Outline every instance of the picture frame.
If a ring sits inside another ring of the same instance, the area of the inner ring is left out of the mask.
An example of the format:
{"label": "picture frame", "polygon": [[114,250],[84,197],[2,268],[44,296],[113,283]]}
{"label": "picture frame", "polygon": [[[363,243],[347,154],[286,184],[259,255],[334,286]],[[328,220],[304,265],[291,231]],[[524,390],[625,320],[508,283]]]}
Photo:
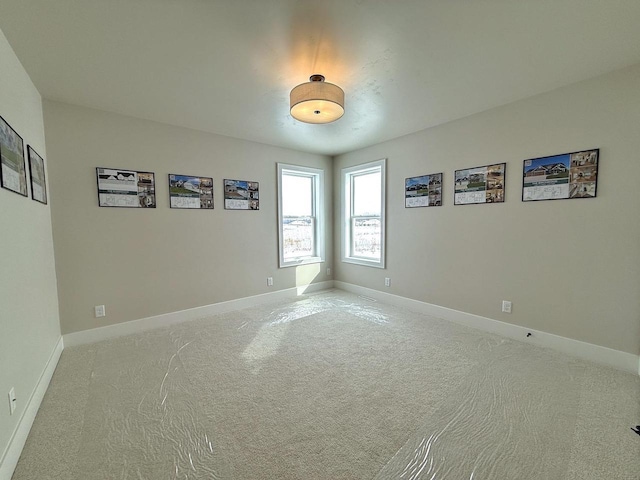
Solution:
{"label": "picture frame", "polygon": [[413,177],[409,177],[405,179],[405,208],[427,207],[442,206],[442,183],[443,173],[431,174]]}
{"label": "picture frame", "polygon": [[29,163],[31,194],[33,200],[46,205],[47,203],[47,193],[44,160],[29,144],[27,148]]}
{"label": "picture frame", "polygon": [[230,210],[259,210],[260,199],[259,198],[259,182],[253,181],[242,180],[224,179],[224,208]]}
{"label": "picture frame", "polygon": [[587,198],[595,198],[597,194],[597,188],[599,157],[599,149],[585,150],[524,160],[523,168],[522,202]]}
{"label": "picture frame", "polygon": [[96,176],[98,191],[98,203],[100,207],[137,208],[156,208],[155,181],[155,174],[152,172],[138,171],[127,169],[96,167]]}
{"label": "picture frame", "polygon": [[454,205],[485,204],[490,203],[503,203],[505,199],[505,185],[506,163],[497,163],[477,167],[455,170],[454,179]]}
{"label": "picture frame", "polygon": [[3,188],[28,198],[28,193],[24,147],[24,140],[10,125],[4,118],[0,116],[0,186]]}
{"label": "picture frame", "polygon": [[168,174],[169,186],[170,208],[179,209],[214,209],[213,186],[213,178],[196,176],[173,174]]}

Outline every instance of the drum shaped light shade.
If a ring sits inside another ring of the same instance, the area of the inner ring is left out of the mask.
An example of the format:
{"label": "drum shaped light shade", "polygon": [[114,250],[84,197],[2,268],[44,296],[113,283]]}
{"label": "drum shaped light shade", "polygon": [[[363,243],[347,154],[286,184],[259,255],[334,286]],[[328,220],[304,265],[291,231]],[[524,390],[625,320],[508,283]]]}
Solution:
{"label": "drum shaped light shade", "polygon": [[312,75],[309,82],[297,86],[290,92],[290,111],[292,116],[296,119],[305,123],[320,124],[333,122],[343,116],[344,112],[344,91],[336,85],[324,82],[324,76],[320,75]]}

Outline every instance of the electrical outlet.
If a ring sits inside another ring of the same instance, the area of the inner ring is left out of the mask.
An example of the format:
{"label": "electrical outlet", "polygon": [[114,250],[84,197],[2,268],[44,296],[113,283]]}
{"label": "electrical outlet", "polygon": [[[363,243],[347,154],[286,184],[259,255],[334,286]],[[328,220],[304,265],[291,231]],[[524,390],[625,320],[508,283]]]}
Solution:
{"label": "electrical outlet", "polygon": [[106,316],[106,310],[104,305],[97,305],[99,306],[95,306],[95,317],[97,318]]}
{"label": "electrical outlet", "polygon": [[11,416],[15,412],[17,401],[15,394],[15,390],[12,386],[8,394],[10,407],[10,414]]}
{"label": "electrical outlet", "polygon": [[384,282],[386,287],[390,287],[390,283],[391,281],[389,277],[385,277],[385,281]]}
{"label": "electrical outlet", "polygon": [[331,268],[327,267],[326,271],[326,275],[329,276],[331,276]]}
{"label": "electrical outlet", "polygon": [[273,277],[267,277],[267,286],[273,286]]}
{"label": "electrical outlet", "polygon": [[502,303],[502,312],[507,313],[511,313],[512,311],[512,303],[511,301],[503,300]]}

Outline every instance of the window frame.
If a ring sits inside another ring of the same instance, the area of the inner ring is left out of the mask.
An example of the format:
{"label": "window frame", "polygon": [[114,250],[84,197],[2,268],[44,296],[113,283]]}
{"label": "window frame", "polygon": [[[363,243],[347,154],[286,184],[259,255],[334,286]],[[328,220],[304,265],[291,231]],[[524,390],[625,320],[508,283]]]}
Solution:
{"label": "window frame", "polygon": [[[324,170],[317,168],[281,163],[277,163],[278,232],[278,264],[280,268],[309,264],[320,263],[325,262],[325,231],[324,218],[325,214],[324,197]],[[284,255],[284,234],[283,229],[284,223],[282,191],[282,181],[283,175],[294,175],[311,179],[312,191],[312,220],[314,237],[312,240],[314,250],[313,255],[308,256],[298,257],[292,260],[285,260]]]}
{"label": "window frame", "polygon": [[[341,258],[342,262],[379,268],[386,269],[386,217],[385,213],[386,199],[386,158],[363,164],[342,168],[341,173],[341,195],[342,199],[341,218]],[[373,173],[378,171],[381,175],[381,201],[380,216],[359,216],[353,215],[353,188],[354,178],[358,176]],[[354,242],[353,227],[355,219],[376,219],[380,219],[381,232],[380,245],[380,260],[371,259],[353,254]]]}

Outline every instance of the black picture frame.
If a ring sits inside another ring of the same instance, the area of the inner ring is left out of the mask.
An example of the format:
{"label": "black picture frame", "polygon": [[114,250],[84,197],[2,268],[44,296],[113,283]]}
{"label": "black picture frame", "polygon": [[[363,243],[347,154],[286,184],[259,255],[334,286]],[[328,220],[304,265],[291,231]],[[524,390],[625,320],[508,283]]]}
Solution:
{"label": "black picture frame", "polygon": [[96,167],[96,177],[98,197],[98,204],[101,207],[116,208],[156,208],[155,177],[155,172],[139,171],[135,170],[103,167]]}
{"label": "black picture frame", "polygon": [[47,205],[47,197],[46,176],[44,160],[35,150],[31,145],[27,145],[27,150],[29,162],[29,167],[31,191],[31,196],[34,201]]}
{"label": "black picture frame", "polygon": [[529,159],[523,161],[522,202],[531,202],[555,200],[563,200],[593,198],[597,198],[597,188],[599,161],[600,157],[599,148],[591,149]]}
{"label": "black picture frame", "polygon": [[224,179],[223,181],[224,191],[224,209],[229,210],[251,210],[255,211],[259,210],[260,203],[259,192],[259,182],[255,181]]}
{"label": "black picture frame", "polygon": [[0,116],[0,186],[5,189],[13,192],[28,198],[28,193],[24,147],[24,140],[11,126],[4,118]]}
{"label": "black picture frame", "polygon": [[[168,174],[169,192],[170,208],[175,209],[206,210],[210,210],[214,209],[214,201],[213,178],[209,177],[196,176],[177,174]],[[196,183],[199,186],[195,187]]]}
{"label": "black picture frame", "polygon": [[[454,174],[454,205],[491,204],[500,203],[504,203],[505,199],[505,195],[506,163],[503,162],[456,170]],[[469,187],[470,183],[474,186]]]}
{"label": "black picture frame", "polygon": [[405,208],[435,207],[442,206],[442,191],[443,173],[435,173],[405,178]]}

